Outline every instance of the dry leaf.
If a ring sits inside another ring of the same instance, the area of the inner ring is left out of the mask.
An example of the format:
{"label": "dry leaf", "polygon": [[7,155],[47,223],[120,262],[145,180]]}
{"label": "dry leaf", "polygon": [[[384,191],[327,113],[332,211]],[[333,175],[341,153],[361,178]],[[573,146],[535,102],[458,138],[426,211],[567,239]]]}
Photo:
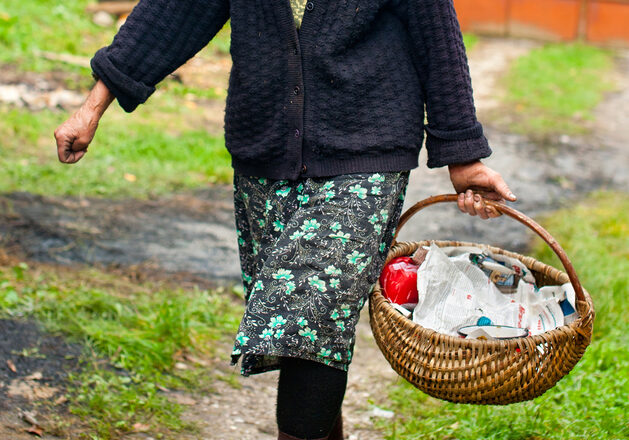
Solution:
{"label": "dry leaf", "polygon": [[20,415],[23,420],[32,425],[38,426],[39,424],[36,418],[35,413],[28,411],[22,411]]}
{"label": "dry leaf", "polygon": [[140,423],[135,423],[132,427],[133,431],[136,432],[145,432],[149,431],[150,427],[149,425]]}
{"label": "dry leaf", "polygon": [[167,388],[159,384],[158,385],[157,383],[156,388],[159,390],[163,392],[168,392],[171,391]]}
{"label": "dry leaf", "polygon": [[188,369],[188,365],[185,365],[187,364],[181,362],[177,362],[176,364],[175,362],[175,368],[181,370],[186,370]]}
{"label": "dry leaf", "polygon": [[54,402],[55,405],[61,405],[67,402],[68,401],[67,397],[62,395],[63,396],[59,396]]}
{"label": "dry leaf", "polygon": [[190,406],[195,405],[197,404],[196,400],[186,395],[180,394],[175,394],[174,396],[176,403],[180,404],[181,405],[186,405]]}
{"label": "dry leaf", "polygon": [[135,175],[128,173],[124,173],[123,178],[129,182],[134,182],[138,179],[137,178]]}
{"label": "dry leaf", "polygon": [[6,363],[8,367],[12,372],[16,373],[17,371],[17,369],[14,363],[13,363],[10,359],[6,361]]}
{"label": "dry leaf", "polygon": [[35,435],[39,437],[42,437],[43,433],[43,429],[40,426],[34,425],[27,429],[26,428],[26,432],[30,434]]}
{"label": "dry leaf", "polygon": [[27,380],[35,380],[33,381],[41,380],[43,377],[42,373],[38,371],[33,373],[32,374],[25,377],[24,379]]}

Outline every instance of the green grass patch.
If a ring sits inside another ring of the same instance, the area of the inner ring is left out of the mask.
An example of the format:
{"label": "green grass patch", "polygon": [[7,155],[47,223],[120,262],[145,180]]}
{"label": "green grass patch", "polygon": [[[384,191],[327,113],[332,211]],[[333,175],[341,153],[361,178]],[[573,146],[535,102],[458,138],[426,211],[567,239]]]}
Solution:
{"label": "green grass patch", "polygon": [[465,47],[468,52],[472,50],[476,46],[479,41],[479,37],[474,34],[467,33],[463,34],[463,39]]}
{"label": "green grass patch", "polygon": [[612,52],[578,43],[573,44],[548,44],[531,52],[515,61],[504,79],[507,92],[504,104],[514,109],[512,128],[516,131],[535,136],[541,136],[560,133],[579,134],[587,132],[587,122],[594,119],[593,111],[602,98],[604,92],[613,89],[612,81],[608,78],[613,65]]}
{"label": "green grass patch", "polygon": [[[50,70],[60,70],[78,72],[89,78],[90,73],[89,69],[47,60],[37,54],[42,51],[91,57],[96,50],[110,43],[116,32],[116,26],[102,27],[95,25],[92,21],[92,15],[86,12],[87,5],[96,2],[91,0],[74,0],[67,2],[61,2],[50,0],[0,0],[0,63],[13,64],[25,71],[44,72]],[[216,37],[204,52],[205,56],[210,56],[215,53],[229,54],[229,25]]]}
{"label": "green grass patch", "polygon": [[53,135],[55,129],[68,115],[64,113],[47,111],[32,113],[25,110],[0,108],[0,136],[4,140],[0,147],[0,192],[21,191],[43,194],[121,197],[125,196],[142,198],[205,185],[209,183],[230,181],[232,173],[230,156],[225,148],[223,136],[214,135],[201,128],[203,121],[194,119],[193,111],[168,102],[169,98],[156,98],[157,106],[146,106],[130,117],[114,106],[102,121],[87,155],[76,165],[61,164],[56,157],[56,147]]}
{"label": "green grass patch", "polygon": [[[597,315],[595,320],[593,342],[572,372],[544,395],[532,401],[505,406],[478,406],[446,403],[429,397],[401,380],[390,390],[391,408],[398,415],[394,421],[382,421],[378,425],[387,431],[387,440],[434,439],[506,439],[511,440],[564,439],[617,439],[629,437],[629,427],[626,416],[629,410],[629,355],[627,351],[626,336],[629,329],[627,298],[629,285],[629,195],[614,193],[595,193],[588,200],[571,209],[558,212],[542,221],[545,226],[562,245],[570,257],[583,284],[593,298]],[[532,256],[560,268],[560,262],[542,242],[536,242]]]}
{"label": "green grass patch", "polygon": [[[198,356],[211,355],[217,340],[236,332],[241,311],[233,303],[227,291],[175,290],[153,285],[136,285],[96,270],[66,273],[49,269],[30,269],[24,263],[13,267],[0,267],[0,317],[32,316],[49,329],[86,345],[85,364],[82,372],[71,377],[71,387],[68,395],[71,411],[88,424],[91,438],[107,439],[120,437],[123,433],[131,431],[134,423],[150,424],[152,431],[162,434],[191,428],[179,418],[181,408],[167,399],[159,390],[159,386],[178,388],[208,386],[212,374],[205,369],[201,375],[193,370],[175,371],[174,364],[183,352],[194,352]],[[199,383],[201,377],[206,377],[206,383]],[[103,366],[102,359],[109,361]]]}

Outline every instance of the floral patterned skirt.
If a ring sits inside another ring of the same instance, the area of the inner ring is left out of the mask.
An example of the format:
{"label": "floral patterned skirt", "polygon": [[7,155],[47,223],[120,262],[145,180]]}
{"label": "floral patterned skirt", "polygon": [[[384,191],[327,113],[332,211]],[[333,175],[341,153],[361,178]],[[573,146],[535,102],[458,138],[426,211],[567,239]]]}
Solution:
{"label": "floral patterned skirt", "polygon": [[381,270],[399,218],[410,172],[406,172],[353,174],[324,178],[306,178],[294,181],[234,176],[235,213],[246,305],[232,352],[232,366],[242,357],[241,373],[246,376],[279,368],[279,357],[296,357],[320,362],[347,371],[352,357],[355,340],[355,330],[361,310]]}

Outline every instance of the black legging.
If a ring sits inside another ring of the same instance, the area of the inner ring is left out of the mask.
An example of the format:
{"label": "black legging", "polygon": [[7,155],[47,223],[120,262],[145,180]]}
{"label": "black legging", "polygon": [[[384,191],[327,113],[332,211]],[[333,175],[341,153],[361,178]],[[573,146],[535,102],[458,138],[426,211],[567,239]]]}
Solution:
{"label": "black legging", "polygon": [[347,383],[347,372],[326,365],[318,362],[294,358],[282,358],[279,379],[277,405],[277,421],[280,431],[301,439],[316,439],[328,436],[340,412]]}

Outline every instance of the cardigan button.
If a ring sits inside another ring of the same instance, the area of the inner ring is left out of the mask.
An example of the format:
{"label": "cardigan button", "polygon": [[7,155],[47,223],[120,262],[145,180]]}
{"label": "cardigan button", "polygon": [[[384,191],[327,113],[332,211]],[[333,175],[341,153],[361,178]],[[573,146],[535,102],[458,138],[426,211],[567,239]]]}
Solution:
{"label": "cardigan button", "polygon": [[312,11],[314,8],[314,3],[311,1],[310,1],[306,4],[306,8],[308,11]]}
{"label": "cardigan button", "polygon": [[300,135],[300,130],[298,129],[296,129],[294,134],[297,139]]}
{"label": "cardigan button", "polygon": [[299,86],[295,86],[293,91],[295,95],[299,95],[300,91],[300,87]]}
{"label": "cardigan button", "polygon": [[304,163],[304,165],[302,165],[301,172],[302,174],[306,173],[307,169],[307,167]]}

